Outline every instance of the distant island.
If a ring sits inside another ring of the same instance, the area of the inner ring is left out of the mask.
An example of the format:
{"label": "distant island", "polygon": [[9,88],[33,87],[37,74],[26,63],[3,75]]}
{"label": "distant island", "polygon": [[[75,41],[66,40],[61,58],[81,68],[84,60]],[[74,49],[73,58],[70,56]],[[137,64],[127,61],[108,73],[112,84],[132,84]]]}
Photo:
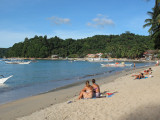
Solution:
{"label": "distant island", "polygon": [[150,36],[136,35],[133,33],[127,32],[120,35],[95,35],[95,36],[82,39],[79,39],[75,40],[71,38],[70,39],[66,39],[64,40],[56,36],[51,38],[47,38],[47,36],[37,36],[37,35],[33,38],[27,39],[29,38],[25,38],[24,42],[15,43],[12,47],[6,49],[2,48],[0,50],[0,57],[6,56],[7,57],[12,57],[33,58],[49,58],[52,56],[58,56],[64,58],[68,57],[69,58],[82,58],[86,56],[88,54],[103,53],[102,57],[106,57],[108,56],[116,58],[132,58],[130,59],[142,57],[144,52],[147,50],[153,50],[154,48],[154,43]]}

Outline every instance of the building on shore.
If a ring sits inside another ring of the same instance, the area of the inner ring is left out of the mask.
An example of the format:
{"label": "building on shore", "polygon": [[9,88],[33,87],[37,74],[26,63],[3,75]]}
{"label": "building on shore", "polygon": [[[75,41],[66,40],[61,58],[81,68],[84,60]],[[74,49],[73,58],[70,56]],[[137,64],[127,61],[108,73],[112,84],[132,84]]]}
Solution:
{"label": "building on shore", "polygon": [[144,56],[146,60],[152,60],[156,58],[157,58],[157,56],[158,50],[147,50],[147,51],[143,53],[143,57]]}

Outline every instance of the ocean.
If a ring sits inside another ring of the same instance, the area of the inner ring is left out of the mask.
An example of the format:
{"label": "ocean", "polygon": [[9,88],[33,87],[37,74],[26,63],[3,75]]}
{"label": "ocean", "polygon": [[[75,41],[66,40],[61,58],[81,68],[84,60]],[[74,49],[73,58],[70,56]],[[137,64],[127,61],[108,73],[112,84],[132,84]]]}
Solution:
{"label": "ocean", "polygon": [[[33,62],[29,64],[19,65],[21,64],[7,64],[3,61],[0,61],[0,75],[7,77],[11,75],[14,75],[3,84],[0,84],[0,104],[2,104],[16,100],[30,96],[36,95],[38,94],[47,92],[51,90],[56,89],[63,86],[78,82],[84,81],[90,79],[101,77],[109,76],[114,74],[119,71],[133,69],[133,65],[130,67],[101,67],[101,63],[97,62],[79,61],[57,60],[38,60],[38,62]],[[156,63],[147,63],[140,62],[136,63],[136,68],[152,65]],[[129,64],[133,64],[133,62],[124,62]]]}

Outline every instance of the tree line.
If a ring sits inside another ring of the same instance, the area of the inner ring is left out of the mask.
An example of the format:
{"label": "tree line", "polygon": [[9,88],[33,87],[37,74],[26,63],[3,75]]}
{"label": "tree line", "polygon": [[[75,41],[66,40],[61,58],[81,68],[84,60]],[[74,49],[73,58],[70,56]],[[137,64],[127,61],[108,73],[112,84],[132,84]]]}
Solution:
{"label": "tree line", "polygon": [[7,54],[7,50],[9,49],[6,48],[0,48],[0,58],[2,58]]}
{"label": "tree line", "polygon": [[150,36],[135,35],[134,33],[127,32],[120,35],[96,35],[92,37],[88,37],[83,39],[77,39],[77,40],[70,38],[71,39],[66,39],[64,40],[56,36],[55,37],[47,38],[47,36],[37,36],[37,35],[34,37],[29,39],[27,38],[22,42],[17,43],[15,44],[10,48],[8,48],[8,50],[5,55],[7,57],[15,57],[34,58],[47,58],[51,56],[52,55],[57,55],[60,57],[72,57],[72,58],[76,57],[80,57],[80,58],[84,57],[88,54],[100,53],[104,53],[103,57],[107,57],[108,55],[112,57],[121,58],[133,58],[142,57],[144,52],[149,49],[154,49],[154,43]]}
{"label": "tree line", "polygon": [[148,31],[150,34],[151,38],[154,42],[155,44],[154,48],[156,49],[160,49],[160,0],[155,0],[155,5],[152,9],[152,11],[150,11],[149,10],[148,15],[151,17],[145,20],[146,24],[142,27],[146,27],[148,26],[150,27]]}

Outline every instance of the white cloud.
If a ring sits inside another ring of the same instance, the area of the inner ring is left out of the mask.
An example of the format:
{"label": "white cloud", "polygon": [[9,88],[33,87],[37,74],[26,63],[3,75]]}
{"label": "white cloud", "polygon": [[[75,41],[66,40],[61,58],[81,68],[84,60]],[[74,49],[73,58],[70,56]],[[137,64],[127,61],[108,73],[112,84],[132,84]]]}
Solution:
{"label": "white cloud", "polygon": [[58,25],[65,24],[69,24],[70,23],[70,19],[66,18],[61,18],[53,16],[48,18],[47,19],[51,21],[52,24]]}
{"label": "white cloud", "polygon": [[97,17],[93,19],[92,18],[92,22],[88,22],[87,25],[88,26],[98,28],[104,28],[106,26],[110,25],[114,25],[114,22],[110,19],[104,15],[101,14],[97,14]]}

